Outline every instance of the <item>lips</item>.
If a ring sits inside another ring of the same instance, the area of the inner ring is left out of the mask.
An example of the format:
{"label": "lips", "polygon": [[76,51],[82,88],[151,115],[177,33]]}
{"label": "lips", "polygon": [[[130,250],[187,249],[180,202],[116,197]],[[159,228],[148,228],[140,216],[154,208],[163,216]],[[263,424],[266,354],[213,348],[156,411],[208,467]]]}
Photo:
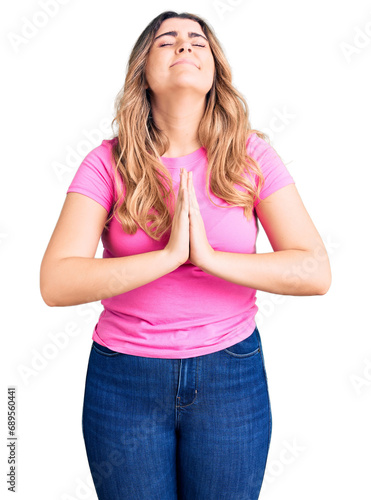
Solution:
{"label": "lips", "polygon": [[177,64],[184,63],[193,65],[197,67],[198,67],[193,61],[186,59],[180,59],[175,62],[175,63],[171,65],[171,67]]}

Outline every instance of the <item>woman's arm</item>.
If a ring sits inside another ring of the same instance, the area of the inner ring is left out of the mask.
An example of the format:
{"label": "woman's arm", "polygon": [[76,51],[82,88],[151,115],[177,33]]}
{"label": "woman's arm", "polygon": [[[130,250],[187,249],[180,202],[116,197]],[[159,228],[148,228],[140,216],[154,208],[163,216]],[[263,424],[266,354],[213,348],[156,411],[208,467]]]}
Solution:
{"label": "woman's arm", "polygon": [[169,257],[167,251],[161,250],[123,257],[111,258],[68,257],[57,261],[46,270],[42,271],[49,275],[41,290],[42,296],[46,304],[50,306],[69,306],[97,301],[121,294],[149,283],[173,271],[178,267]]}
{"label": "woman's arm", "polygon": [[213,251],[207,260],[200,268],[205,272],[237,284],[272,293],[287,295],[324,295],[328,290],[331,283],[331,270],[327,252],[320,236],[303,204],[295,184],[290,184],[273,193],[259,203],[256,208],[257,215],[275,252],[259,254],[244,254]]}
{"label": "woman's arm", "polygon": [[97,202],[83,194],[71,192],[67,194],[62,211],[43,258],[40,270],[40,289],[43,300],[48,306],[68,306],[86,303],[104,299],[123,293],[151,282],[176,269],[178,265],[165,249],[131,256],[114,258],[94,258],[102,231],[107,217],[107,210]]}

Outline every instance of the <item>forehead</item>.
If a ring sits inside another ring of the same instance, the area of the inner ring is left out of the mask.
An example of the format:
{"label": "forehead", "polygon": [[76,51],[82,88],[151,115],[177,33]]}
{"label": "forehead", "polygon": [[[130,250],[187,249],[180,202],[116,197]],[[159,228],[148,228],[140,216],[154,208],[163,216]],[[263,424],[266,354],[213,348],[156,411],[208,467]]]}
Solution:
{"label": "forehead", "polygon": [[199,23],[195,21],[190,19],[174,18],[170,18],[163,21],[160,26],[158,30],[155,34],[155,36],[162,33],[164,30],[169,31],[176,31],[180,30],[189,31],[193,30],[202,34],[203,31]]}

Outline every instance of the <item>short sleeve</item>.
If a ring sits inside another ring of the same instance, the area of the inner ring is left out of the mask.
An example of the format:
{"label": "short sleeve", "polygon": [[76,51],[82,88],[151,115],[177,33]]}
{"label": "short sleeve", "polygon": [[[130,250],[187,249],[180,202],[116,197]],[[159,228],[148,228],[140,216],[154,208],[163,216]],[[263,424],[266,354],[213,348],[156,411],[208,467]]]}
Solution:
{"label": "short sleeve", "polygon": [[[247,140],[247,154],[257,161],[263,174],[265,180],[264,185],[259,194],[260,199],[255,200],[254,204],[254,208],[258,205],[260,201],[272,194],[279,189],[287,185],[295,182],[285,165],[273,147],[255,133],[252,133]],[[255,182],[257,186],[258,178],[254,173]]]}
{"label": "short sleeve", "polygon": [[110,213],[113,202],[114,194],[114,188],[111,149],[112,141],[104,140],[101,145],[95,148],[88,153],[78,168],[70,185],[66,193],[75,192],[83,194],[93,199],[99,203]]}

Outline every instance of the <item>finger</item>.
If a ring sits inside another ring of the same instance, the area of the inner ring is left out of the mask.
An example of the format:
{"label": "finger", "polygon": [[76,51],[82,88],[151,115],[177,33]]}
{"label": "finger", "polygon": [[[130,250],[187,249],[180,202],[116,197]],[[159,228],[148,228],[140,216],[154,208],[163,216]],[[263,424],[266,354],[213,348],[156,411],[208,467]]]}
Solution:
{"label": "finger", "polygon": [[184,175],[181,168],[180,173],[180,180],[178,193],[176,203],[175,212],[179,218],[179,216],[184,206],[184,197],[185,199],[184,190]]}
{"label": "finger", "polygon": [[198,202],[194,185],[193,180],[193,176],[191,176],[191,183],[190,190],[192,194],[192,196],[193,202],[196,208],[198,208]]}
{"label": "finger", "polygon": [[195,194],[195,192],[193,180],[193,175],[191,171],[190,173],[190,187],[193,193]]}
{"label": "finger", "polygon": [[182,191],[182,174],[180,170],[179,175],[179,183],[178,192],[176,200],[176,207],[180,204]]}
{"label": "finger", "polygon": [[193,173],[191,172],[189,172],[189,186],[190,192],[191,190],[194,194],[195,193],[193,181]]}
{"label": "finger", "polygon": [[189,199],[187,190],[184,190],[184,202],[185,208],[187,212],[187,216],[189,213]]}
{"label": "finger", "polygon": [[189,188],[187,180],[188,174],[186,170],[184,168],[183,171],[183,186],[186,188],[187,192]]}
{"label": "finger", "polygon": [[175,213],[178,214],[181,206],[182,198],[182,173],[180,169],[179,176],[179,182],[178,193],[176,198],[175,209]]}
{"label": "finger", "polygon": [[182,190],[183,202],[184,207],[186,210],[188,214],[189,211],[189,197],[188,193],[189,191],[187,187],[187,180],[186,175],[187,177],[187,172],[183,169],[182,168],[183,175],[182,177],[184,189]]}
{"label": "finger", "polygon": [[181,180],[180,181],[180,185],[179,189],[181,190],[181,194],[183,194],[185,188],[187,191],[187,186],[185,182],[185,179],[184,170],[182,167],[180,175]]}
{"label": "finger", "polygon": [[191,209],[193,206],[192,196],[191,183],[190,173],[191,174],[189,171],[187,179],[188,193],[189,205]]}
{"label": "finger", "polygon": [[195,205],[198,209],[198,203],[196,194],[195,189],[193,183],[192,184],[192,189],[191,187],[192,195],[194,202]]}
{"label": "finger", "polygon": [[195,192],[193,183],[193,179],[192,172],[190,172],[188,181],[189,183],[189,197],[191,201],[192,206],[196,208],[197,202],[195,195]]}

